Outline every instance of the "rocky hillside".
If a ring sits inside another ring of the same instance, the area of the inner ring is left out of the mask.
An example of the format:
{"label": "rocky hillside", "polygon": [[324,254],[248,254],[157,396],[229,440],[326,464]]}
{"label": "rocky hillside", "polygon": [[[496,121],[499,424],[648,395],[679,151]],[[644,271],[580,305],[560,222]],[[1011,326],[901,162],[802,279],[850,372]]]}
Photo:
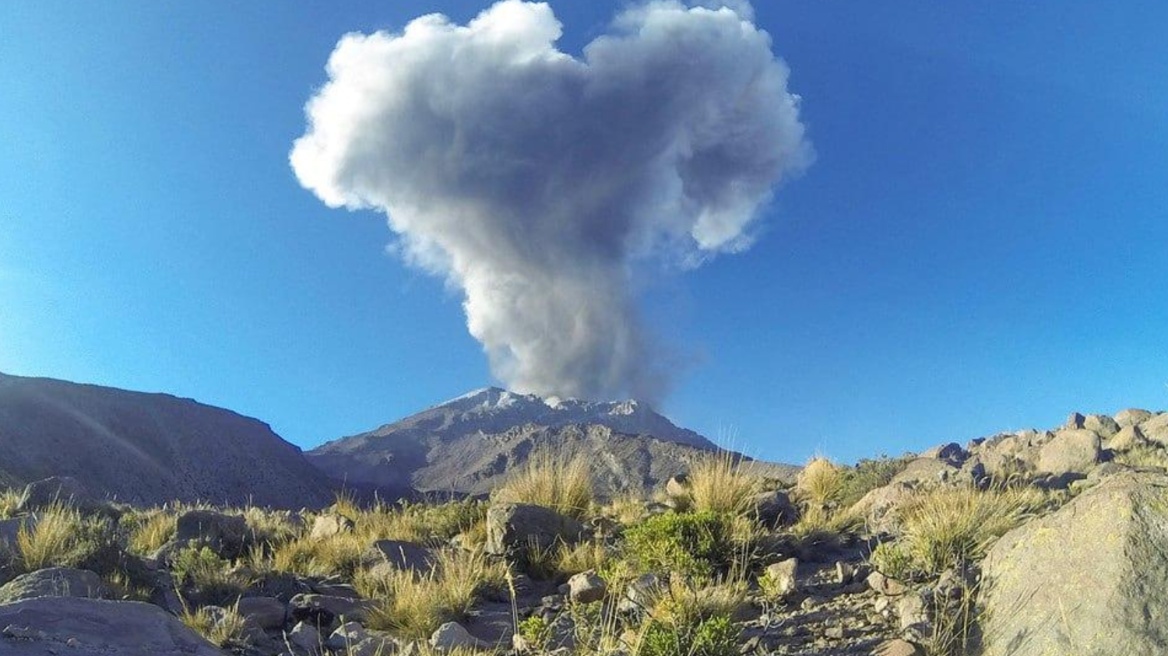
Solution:
{"label": "rocky hillside", "polygon": [[[475,494],[490,492],[508,473],[542,450],[583,455],[589,462],[599,492],[605,495],[624,490],[652,490],[674,475],[687,470],[693,459],[718,448],[700,434],[675,426],[669,420],[636,401],[605,403],[541,398],[490,388],[479,390],[366,433],[332,441],[306,453],[310,460],[333,478],[360,485]],[[775,477],[789,477],[796,467],[758,464]]]}
{"label": "rocky hillside", "polygon": [[229,411],[164,394],[149,394],[41,378],[0,375],[0,483],[12,486],[54,476],[72,477],[94,493],[136,504],[158,504],[174,500],[289,507],[316,506],[328,503],[332,497],[327,479],[308,463],[299,450],[276,435],[267,424]]}

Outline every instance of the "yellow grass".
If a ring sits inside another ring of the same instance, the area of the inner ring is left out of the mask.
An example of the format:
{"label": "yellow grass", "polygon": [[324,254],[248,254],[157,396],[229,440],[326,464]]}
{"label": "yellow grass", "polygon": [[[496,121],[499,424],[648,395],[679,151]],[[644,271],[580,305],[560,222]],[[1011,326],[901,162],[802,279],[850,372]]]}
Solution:
{"label": "yellow grass", "polygon": [[128,538],[128,548],[133,553],[144,556],[152,554],[172,538],[176,530],[176,516],[166,511],[158,509],[146,512],[135,518],[135,524]]}
{"label": "yellow grass", "polygon": [[825,506],[838,502],[844,490],[845,478],[843,470],[826,458],[818,457],[812,459],[797,476],[796,489],[809,506]]}
{"label": "yellow grass", "polygon": [[562,453],[543,451],[533,455],[522,469],[516,472],[495,491],[493,497],[496,501],[532,504],[554,509],[564,514],[582,519],[592,505],[594,497],[588,463],[582,456],[572,456]]}
{"label": "yellow grass", "polygon": [[690,491],[694,510],[741,515],[752,511],[752,498],[761,491],[761,480],[756,476],[748,473],[743,469],[741,457],[729,452],[724,452],[717,455],[712,455],[696,460],[689,473]]}
{"label": "yellow grass", "polygon": [[28,524],[22,525],[17,534],[17,544],[23,567],[27,572],[54,566],[70,567],[76,565],[89,549],[83,542],[85,533],[84,526],[85,521],[78,510],[58,502],[55,502],[39,514],[34,528],[30,529]]}

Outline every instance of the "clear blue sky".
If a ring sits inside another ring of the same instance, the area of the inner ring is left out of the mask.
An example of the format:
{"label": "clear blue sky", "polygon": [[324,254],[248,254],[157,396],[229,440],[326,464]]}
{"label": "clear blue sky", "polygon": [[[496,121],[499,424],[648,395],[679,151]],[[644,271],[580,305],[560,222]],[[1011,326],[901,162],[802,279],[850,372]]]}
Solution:
{"label": "clear blue sky", "polygon": [[[761,457],[798,462],[818,451],[847,461],[1017,428],[1058,424],[1070,410],[1112,412],[1130,405],[1168,409],[1168,53],[1163,40],[1168,4],[1149,0],[1115,4],[1071,1],[944,3],[809,0],[759,3],[756,21],[774,37],[774,49],[788,64],[817,159],[802,177],[782,186],[753,249],[658,283],[645,301],[654,326],[692,356],[692,364],[663,409],[673,420]],[[381,215],[328,209],[298,184],[286,160],[293,140],[305,132],[304,102],[325,80],[324,61],[343,32],[399,28],[418,14],[439,11],[462,23],[486,5],[463,2],[298,3],[30,2],[0,4],[0,370],[188,396],[260,418],[303,447],[371,428],[492,381],[479,345],[467,333],[458,295],[386,252],[390,234]],[[617,3],[551,2],[566,29],[560,47],[573,54],[603,30]]]}

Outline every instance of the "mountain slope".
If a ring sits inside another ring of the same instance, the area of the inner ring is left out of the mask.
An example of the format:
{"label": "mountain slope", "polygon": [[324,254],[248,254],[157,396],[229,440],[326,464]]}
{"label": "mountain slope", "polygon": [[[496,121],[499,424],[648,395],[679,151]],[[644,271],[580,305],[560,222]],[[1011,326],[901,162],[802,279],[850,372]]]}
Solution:
{"label": "mountain slope", "polygon": [[155,504],[173,500],[294,507],[321,505],[330,500],[329,481],[310,465],[297,448],[281,439],[264,423],[229,411],[164,394],[143,393],[43,378],[28,378],[0,374],[0,484],[16,485],[51,476],[73,476],[95,493],[136,504]]}
{"label": "mountain slope", "polygon": [[[673,475],[688,469],[690,461],[718,449],[711,441],[692,431],[680,428],[646,406],[633,401],[611,403],[550,399],[487,387],[371,431],[329,442],[307,453],[308,459],[332,477],[358,485],[478,494],[488,492],[537,451],[546,449],[584,455],[589,463],[599,491],[604,494],[627,490],[642,491],[656,487]],[[791,469],[775,465],[768,472],[780,477],[789,475]]]}

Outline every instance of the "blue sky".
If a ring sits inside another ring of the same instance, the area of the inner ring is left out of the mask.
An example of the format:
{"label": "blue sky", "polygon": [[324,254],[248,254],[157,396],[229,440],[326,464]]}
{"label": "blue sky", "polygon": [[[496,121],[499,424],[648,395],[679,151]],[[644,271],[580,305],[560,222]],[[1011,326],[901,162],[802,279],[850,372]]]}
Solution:
{"label": "blue sky", "polygon": [[[762,219],[762,235],[752,249],[655,282],[643,298],[649,321],[691,364],[662,408],[673,420],[761,457],[798,462],[817,452],[848,460],[1025,427],[1057,425],[1070,410],[1110,412],[1129,406],[1168,409],[1168,63],[1161,36],[1168,9],[1163,3],[1007,2],[935,5],[812,0],[769,2],[755,10],[787,65],[817,159],[801,177],[784,183]],[[462,2],[269,4],[8,2],[0,8],[0,370],[189,396],[260,418],[303,447],[371,428],[493,381],[479,344],[468,335],[458,295],[385,251],[392,238],[382,215],[329,209],[299,185],[287,162],[291,144],[305,131],[304,102],[326,81],[324,62],[344,32],[400,29],[416,15],[439,11],[462,23],[487,5]],[[574,54],[604,30],[619,3],[551,2],[566,31],[559,47]]]}

